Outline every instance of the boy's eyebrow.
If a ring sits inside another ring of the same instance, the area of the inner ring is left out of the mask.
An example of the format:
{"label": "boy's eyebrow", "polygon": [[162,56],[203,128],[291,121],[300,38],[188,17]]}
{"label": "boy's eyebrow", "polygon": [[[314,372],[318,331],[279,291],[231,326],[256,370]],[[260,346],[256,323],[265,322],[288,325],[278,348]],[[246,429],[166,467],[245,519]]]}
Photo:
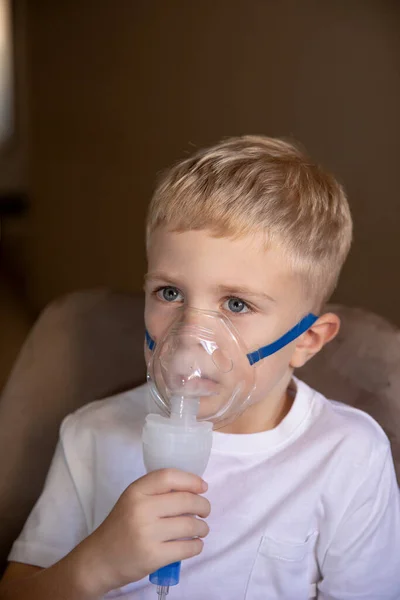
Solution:
{"label": "boy's eyebrow", "polygon": [[174,280],[175,279],[166,273],[159,271],[157,272],[146,273],[144,277],[145,281],[158,280],[173,282]]}
{"label": "boy's eyebrow", "polygon": [[272,302],[276,302],[276,300],[267,294],[263,292],[250,289],[245,286],[227,285],[220,285],[216,287],[220,292],[234,296],[239,295],[237,296],[243,295],[262,298]]}

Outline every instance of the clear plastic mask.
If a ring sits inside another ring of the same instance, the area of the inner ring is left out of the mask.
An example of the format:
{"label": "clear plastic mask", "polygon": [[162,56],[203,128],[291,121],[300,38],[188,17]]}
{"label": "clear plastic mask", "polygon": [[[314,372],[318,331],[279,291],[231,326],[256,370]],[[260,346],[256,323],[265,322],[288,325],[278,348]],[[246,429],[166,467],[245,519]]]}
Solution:
{"label": "clear plastic mask", "polygon": [[226,317],[218,312],[206,311],[194,308],[186,307],[178,310],[178,316],[161,340],[156,344],[148,366],[148,379],[153,398],[165,414],[171,414],[171,399],[174,405],[172,410],[176,411],[176,398],[180,397],[200,401],[196,408],[198,421],[210,421],[221,426],[237,417],[248,405],[255,382],[255,370],[251,367],[247,354],[247,350],[234,327]]}

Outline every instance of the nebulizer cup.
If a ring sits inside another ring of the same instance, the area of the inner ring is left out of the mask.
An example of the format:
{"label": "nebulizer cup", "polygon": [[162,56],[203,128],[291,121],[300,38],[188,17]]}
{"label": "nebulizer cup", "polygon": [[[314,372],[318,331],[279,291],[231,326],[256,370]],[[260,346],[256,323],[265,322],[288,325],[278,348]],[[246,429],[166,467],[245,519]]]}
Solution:
{"label": "nebulizer cup", "polygon": [[[213,428],[222,427],[237,417],[247,407],[254,384],[254,372],[247,357],[247,351],[230,321],[220,313],[187,307],[176,310],[176,318],[161,340],[152,340],[152,352],[148,367],[148,381],[151,395],[160,414],[148,414],[143,431],[143,449],[144,463],[148,472],[163,468],[176,468],[202,476],[206,468],[211,450]],[[165,597],[171,585],[179,583],[180,562],[163,568],[150,576],[150,581],[158,586],[159,598]]]}

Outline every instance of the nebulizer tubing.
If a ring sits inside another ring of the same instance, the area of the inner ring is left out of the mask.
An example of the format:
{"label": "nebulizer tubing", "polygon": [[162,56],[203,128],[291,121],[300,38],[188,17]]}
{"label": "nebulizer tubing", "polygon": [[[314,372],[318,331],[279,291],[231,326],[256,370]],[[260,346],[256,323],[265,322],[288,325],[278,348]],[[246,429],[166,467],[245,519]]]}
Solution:
{"label": "nebulizer tubing", "polygon": [[[176,468],[202,476],[209,460],[212,443],[212,422],[198,422],[196,418],[201,398],[180,395],[171,397],[171,411],[170,418],[155,414],[147,415],[143,433],[143,452],[145,467],[148,472],[164,468]],[[149,576],[150,582],[156,585],[159,599],[165,599],[169,592],[169,587],[179,584],[181,562],[176,562],[161,568]]]}
{"label": "nebulizer tubing", "polygon": [[169,592],[169,586],[161,585],[163,586],[157,586],[157,592],[159,599],[160,600],[165,600]]}

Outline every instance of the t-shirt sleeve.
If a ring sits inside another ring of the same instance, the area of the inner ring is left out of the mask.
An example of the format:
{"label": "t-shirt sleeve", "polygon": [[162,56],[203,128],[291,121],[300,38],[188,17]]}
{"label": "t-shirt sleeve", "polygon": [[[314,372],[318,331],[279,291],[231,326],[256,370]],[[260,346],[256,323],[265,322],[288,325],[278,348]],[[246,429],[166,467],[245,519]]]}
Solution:
{"label": "t-shirt sleeve", "polygon": [[[8,560],[29,564],[45,568],[50,566],[65,556],[89,534],[84,513],[69,467],[61,437],[56,449],[46,480],[43,491],[31,513],[20,535],[13,545]],[[61,429],[67,424],[65,420]]]}
{"label": "t-shirt sleeve", "polygon": [[346,510],[343,518],[329,547],[321,568],[322,572],[322,579],[319,585],[318,600],[398,600],[400,596],[400,496],[393,465],[390,447],[378,450],[364,479]]}

